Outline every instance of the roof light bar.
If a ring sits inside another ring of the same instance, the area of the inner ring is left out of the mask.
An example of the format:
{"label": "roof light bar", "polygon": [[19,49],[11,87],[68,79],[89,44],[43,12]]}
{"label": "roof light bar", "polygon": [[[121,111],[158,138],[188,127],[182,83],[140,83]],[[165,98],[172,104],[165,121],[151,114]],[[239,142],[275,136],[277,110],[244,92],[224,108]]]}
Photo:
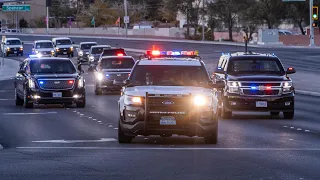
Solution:
{"label": "roof light bar", "polygon": [[197,52],[199,51],[168,51],[152,50],[147,50],[145,54],[145,56],[149,58],[154,57],[197,57],[199,53]]}

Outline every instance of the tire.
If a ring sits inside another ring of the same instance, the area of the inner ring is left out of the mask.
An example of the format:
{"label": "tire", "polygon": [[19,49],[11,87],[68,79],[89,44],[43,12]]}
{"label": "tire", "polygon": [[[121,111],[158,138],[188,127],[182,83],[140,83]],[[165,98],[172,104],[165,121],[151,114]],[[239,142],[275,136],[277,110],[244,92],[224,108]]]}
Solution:
{"label": "tire", "polygon": [[204,137],[205,144],[217,144],[218,140],[218,116],[219,118],[218,114],[219,113],[217,113],[214,118],[215,121],[217,121],[216,127],[214,128],[211,135],[210,136]]}
{"label": "tire", "polygon": [[16,91],[16,87],[15,90],[15,102],[16,106],[22,106],[24,104],[24,100],[20,98]]}
{"label": "tire", "polygon": [[124,132],[123,132],[121,127],[120,124],[120,119],[119,117],[118,132],[118,142],[122,144],[123,143],[131,143],[134,137],[130,136],[126,136]]}
{"label": "tire", "polygon": [[293,119],[294,117],[294,110],[290,112],[283,112],[284,118],[287,119]]}
{"label": "tire", "polygon": [[34,103],[33,105],[33,103],[29,103],[28,100],[28,96],[27,98],[28,95],[25,89],[24,92],[24,98],[23,102],[24,100],[23,105],[25,108],[33,108]]}
{"label": "tire", "polygon": [[96,87],[95,90],[95,95],[102,95],[102,90],[100,88]]}
{"label": "tire", "polygon": [[81,99],[83,100],[81,102],[77,102],[76,104],[77,108],[85,108],[86,104],[86,98],[85,97]]}
{"label": "tire", "polygon": [[281,113],[279,112],[270,112],[270,115],[275,116],[277,116]]}

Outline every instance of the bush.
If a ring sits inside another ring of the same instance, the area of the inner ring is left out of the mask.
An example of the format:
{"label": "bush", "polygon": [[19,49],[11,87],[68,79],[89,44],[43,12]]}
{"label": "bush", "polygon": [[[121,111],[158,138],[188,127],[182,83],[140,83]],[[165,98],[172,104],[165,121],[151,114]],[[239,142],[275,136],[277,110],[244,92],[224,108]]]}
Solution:
{"label": "bush", "polygon": [[20,19],[19,23],[19,27],[22,28],[28,28],[29,26],[27,21],[23,18],[21,19]]}

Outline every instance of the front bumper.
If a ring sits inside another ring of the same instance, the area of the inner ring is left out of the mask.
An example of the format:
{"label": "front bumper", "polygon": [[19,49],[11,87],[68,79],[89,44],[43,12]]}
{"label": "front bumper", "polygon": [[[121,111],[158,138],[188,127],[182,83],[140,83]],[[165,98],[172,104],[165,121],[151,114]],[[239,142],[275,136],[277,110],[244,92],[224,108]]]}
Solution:
{"label": "front bumper", "polygon": [[11,51],[6,50],[6,53],[9,54],[22,54],[23,52],[24,51],[20,49],[18,50],[9,50]]}
{"label": "front bumper", "polygon": [[69,55],[74,53],[74,51],[69,48],[60,48],[60,49],[55,51],[55,54],[58,55]]}
{"label": "front bumper", "polygon": [[[79,102],[83,102],[85,98],[85,89],[83,88],[75,88],[77,89],[67,90],[47,91],[39,89],[29,89],[29,93],[28,91],[29,97],[30,95],[29,102],[30,102],[38,104],[70,104]],[[58,93],[61,92],[62,96],[60,97],[53,97],[53,93]]]}
{"label": "front bumper", "polygon": [[[293,110],[294,108],[294,93],[290,93],[292,94],[288,94],[280,96],[269,96],[264,97],[254,96],[245,96],[227,94],[229,95],[224,97],[223,101],[225,110],[230,111],[262,111],[260,112],[276,111],[289,112]],[[267,102],[267,107],[257,107],[257,101],[263,101]]]}
{"label": "front bumper", "polygon": [[99,88],[103,90],[113,90],[118,91],[122,89],[122,86],[116,85],[113,84],[114,80],[113,80],[109,79],[111,80],[105,80],[97,82],[96,87]]}
{"label": "front bumper", "polygon": [[[213,112],[209,111],[197,112],[192,112],[184,114],[169,114],[161,113],[157,114],[149,113],[152,111],[146,113],[145,108],[137,106],[126,106],[121,119],[120,125],[125,134],[130,135],[142,135],[146,136],[151,135],[164,135],[162,134],[170,135],[174,134],[192,136],[198,136],[203,137],[210,136],[218,124],[218,120],[214,118]],[[166,116],[173,116],[176,120],[176,125],[160,125],[160,119]]]}

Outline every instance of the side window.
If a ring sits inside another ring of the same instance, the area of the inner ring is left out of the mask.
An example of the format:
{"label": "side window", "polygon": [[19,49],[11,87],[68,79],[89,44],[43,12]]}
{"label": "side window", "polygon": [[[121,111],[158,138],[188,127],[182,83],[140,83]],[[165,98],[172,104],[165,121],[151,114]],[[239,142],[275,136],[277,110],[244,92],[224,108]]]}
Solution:
{"label": "side window", "polygon": [[227,61],[227,58],[225,56],[223,59],[222,65],[220,66],[223,70],[224,69]]}
{"label": "side window", "polygon": [[224,58],[222,55],[219,60],[216,68],[221,67],[223,62]]}
{"label": "side window", "polygon": [[223,68],[224,71],[227,71],[228,63],[229,62],[228,58],[225,58],[225,60]]}

